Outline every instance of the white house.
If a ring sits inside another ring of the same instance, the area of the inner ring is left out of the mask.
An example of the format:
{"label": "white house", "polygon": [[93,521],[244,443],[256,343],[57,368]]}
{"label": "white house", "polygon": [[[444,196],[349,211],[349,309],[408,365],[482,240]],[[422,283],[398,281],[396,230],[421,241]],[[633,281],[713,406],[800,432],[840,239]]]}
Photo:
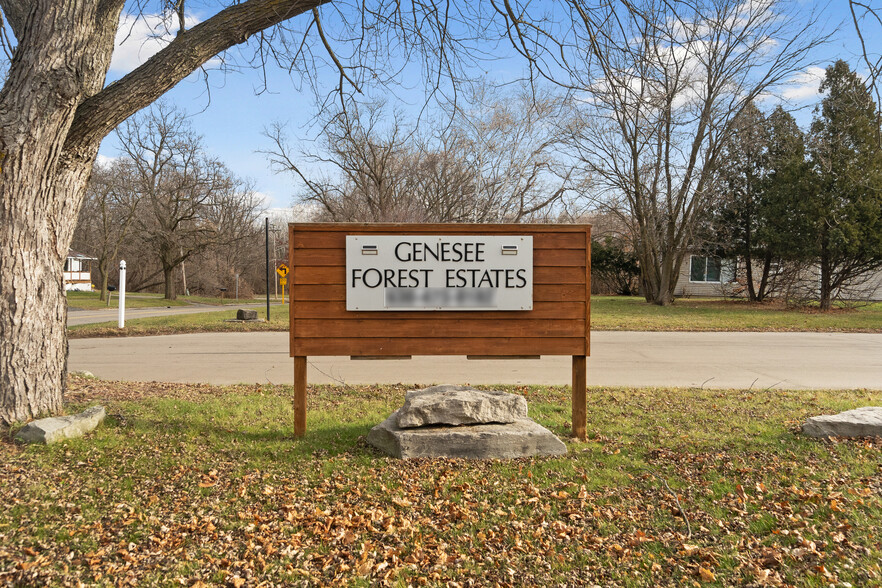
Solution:
{"label": "white house", "polygon": [[[747,296],[746,272],[743,260],[728,259],[691,253],[684,261],[680,269],[674,295],[679,297],[726,296]],[[787,285],[786,290],[790,295],[812,297],[818,297],[820,274],[818,264],[811,264],[805,267],[794,267],[782,273]],[[854,280],[842,287],[836,295],[846,300],[882,300],[882,271],[876,271]],[[775,295],[781,295],[779,290]]]}
{"label": "white house", "polygon": [[76,291],[91,291],[92,287],[91,278],[91,262],[97,259],[86,255],[69,250],[64,266],[63,277],[64,287],[65,291],[75,290]]}
{"label": "white house", "polygon": [[736,265],[733,260],[697,254],[693,254],[686,257],[680,268],[677,284],[674,291],[674,296],[719,296],[731,294],[738,286],[735,274]]}

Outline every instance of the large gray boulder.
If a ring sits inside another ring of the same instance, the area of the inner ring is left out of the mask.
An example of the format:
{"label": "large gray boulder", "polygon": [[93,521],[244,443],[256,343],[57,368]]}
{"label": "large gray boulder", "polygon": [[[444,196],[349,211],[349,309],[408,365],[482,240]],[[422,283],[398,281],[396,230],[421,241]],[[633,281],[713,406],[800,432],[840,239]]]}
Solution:
{"label": "large gray boulder", "polygon": [[497,391],[481,391],[462,386],[441,385],[419,390],[407,391],[403,407],[398,411],[397,426],[402,429],[428,426],[447,425],[451,426],[498,423],[512,423],[527,418],[527,403],[523,396]]}
{"label": "large gray boulder", "polygon": [[369,444],[395,457],[402,458],[434,458],[443,457],[481,459],[508,459],[521,457],[565,455],[567,451],[565,444],[552,433],[532,420],[525,418],[506,424],[486,424],[466,426],[415,428],[402,429],[398,425],[400,411],[396,411],[383,422],[372,429],[366,439]]}
{"label": "large gray boulder", "polygon": [[96,428],[104,419],[107,411],[101,406],[92,407],[77,415],[45,418],[33,421],[22,428],[16,435],[16,439],[25,443],[39,443],[50,444],[61,440],[80,437]]}
{"label": "large gray boulder", "polygon": [[802,432],[808,436],[817,437],[865,437],[882,436],[882,407],[863,407],[832,415],[826,415],[808,418],[802,427]]}

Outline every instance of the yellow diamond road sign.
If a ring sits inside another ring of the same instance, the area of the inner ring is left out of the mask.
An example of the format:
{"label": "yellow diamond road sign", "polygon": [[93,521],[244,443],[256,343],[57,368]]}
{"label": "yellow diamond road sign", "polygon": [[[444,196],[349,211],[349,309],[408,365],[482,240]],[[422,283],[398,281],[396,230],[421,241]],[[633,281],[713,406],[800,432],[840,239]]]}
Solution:
{"label": "yellow diamond road sign", "polygon": [[288,266],[284,264],[281,264],[277,267],[276,272],[282,277],[286,277],[289,272],[289,270]]}

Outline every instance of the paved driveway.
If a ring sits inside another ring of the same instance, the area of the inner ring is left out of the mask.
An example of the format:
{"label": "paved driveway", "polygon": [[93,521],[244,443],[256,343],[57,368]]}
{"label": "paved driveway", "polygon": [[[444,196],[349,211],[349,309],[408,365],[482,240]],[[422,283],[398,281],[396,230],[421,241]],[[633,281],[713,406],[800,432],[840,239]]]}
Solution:
{"label": "paved driveway", "polygon": [[[588,385],[621,386],[663,386],[766,389],[882,388],[882,334],[796,333],[696,333],[596,332],[592,334],[592,355],[588,361]],[[230,333],[74,340],[70,341],[70,370],[88,370],[100,378],[133,381],[203,382],[222,384],[264,382],[293,383],[293,361],[288,355],[288,333]],[[310,357],[308,377],[309,383],[377,383],[570,384],[570,357],[546,356],[540,360],[470,361],[462,357],[416,357],[410,360],[368,361],[337,357]]]}

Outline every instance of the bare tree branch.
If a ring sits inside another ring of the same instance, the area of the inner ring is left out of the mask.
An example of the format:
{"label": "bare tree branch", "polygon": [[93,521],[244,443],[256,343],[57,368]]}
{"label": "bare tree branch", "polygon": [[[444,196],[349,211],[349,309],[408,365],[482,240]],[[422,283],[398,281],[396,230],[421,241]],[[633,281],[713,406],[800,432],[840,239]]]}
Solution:
{"label": "bare tree branch", "polygon": [[65,145],[67,151],[73,152],[100,139],[131,115],[154,101],[195,69],[224,50],[247,41],[250,36],[273,25],[308,11],[328,0],[249,0],[229,7],[184,33],[180,34],[167,46],[135,70],[82,102],[78,108]]}
{"label": "bare tree branch", "polygon": [[28,0],[0,0],[0,8],[5,16],[7,22],[16,38],[20,39],[23,33],[25,22],[28,12],[31,7],[31,2]]}

